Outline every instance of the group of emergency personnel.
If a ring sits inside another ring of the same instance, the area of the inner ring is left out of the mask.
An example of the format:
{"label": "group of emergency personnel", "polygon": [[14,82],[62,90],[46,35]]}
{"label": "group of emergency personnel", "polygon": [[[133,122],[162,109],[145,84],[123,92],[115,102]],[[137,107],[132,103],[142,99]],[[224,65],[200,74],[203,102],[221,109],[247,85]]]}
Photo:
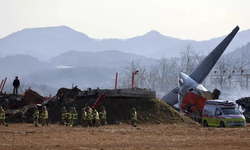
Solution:
{"label": "group of emergency personnel", "polygon": [[34,105],[33,123],[35,126],[38,126],[39,122],[39,118],[40,118],[42,126],[46,126],[44,125],[48,126],[48,111],[46,106],[44,106],[42,107],[42,111],[40,115],[39,116],[39,111],[36,105],[35,107]]}
{"label": "group of emergency personnel", "polygon": [[[84,127],[91,127],[93,126],[98,127],[101,125],[105,125],[107,124],[106,119],[106,111],[104,106],[101,107],[101,109],[102,111],[98,113],[98,112],[95,108],[91,108],[88,106],[89,107],[82,108],[81,125]],[[78,113],[75,108],[76,107],[70,107],[68,113],[65,107],[63,107],[62,110],[61,120],[63,125],[66,126],[71,126],[71,127],[77,124],[78,114]]]}
{"label": "group of emergency personnel", "polygon": [[[78,113],[75,108],[76,107],[71,107],[70,106],[69,111],[68,113],[65,107],[63,107],[62,110],[62,116],[61,116],[62,118],[62,122],[64,126],[71,126],[71,127],[75,125],[76,125],[76,124],[78,117]],[[68,119],[68,124],[67,122]]]}
{"label": "group of emergency personnel", "polygon": [[[107,125],[106,116],[107,114],[104,106],[101,107],[101,112],[97,113],[99,112],[94,108],[90,108],[88,105],[88,107],[82,108],[81,125],[84,127],[90,127],[95,126],[93,127],[98,127],[102,125]],[[65,107],[62,108],[62,113],[61,117],[62,123],[64,126],[72,126],[76,125],[76,122],[78,118],[78,114],[75,108],[76,107],[70,107],[69,111],[68,113]],[[137,115],[136,109],[132,107],[130,116],[131,118],[131,123],[132,127],[136,127]],[[67,122],[68,119],[68,124]]]}
{"label": "group of emergency personnel", "polygon": [[[93,127],[98,127],[101,125],[107,125],[106,116],[107,114],[104,106],[101,107],[101,112],[97,113],[99,112],[94,108],[90,108],[88,105],[88,107],[82,108],[81,125],[84,127],[89,127],[95,126]],[[78,112],[76,111],[75,107],[70,107],[68,113],[65,107],[63,107],[62,110],[61,120],[63,125],[66,126],[71,126],[77,125],[78,116]],[[42,111],[40,114],[37,106],[34,106],[33,122],[35,126],[38,126],[40,117],[42,126],[48,126],[48,111],[45,105],[42,107]],[[137,115],[136,109],[132,107],[131,112],[131,125],[134,127],[136,127]],[[5,121],[5,112],[1,105],[0,107],[0,126],[3,125],[8,126],[8,125]]]}

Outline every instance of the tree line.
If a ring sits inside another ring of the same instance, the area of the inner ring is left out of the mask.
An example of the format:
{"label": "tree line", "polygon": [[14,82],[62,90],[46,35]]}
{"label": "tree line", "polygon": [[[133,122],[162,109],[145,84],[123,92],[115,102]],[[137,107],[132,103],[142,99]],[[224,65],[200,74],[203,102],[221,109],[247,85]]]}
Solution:
{"label": "tree line", "polygon": [[[170,58],[163,57],[155,61],[155,63],[149,66],[145,66],[141,64],[140,60],[134,60],[130,62],[123,66],[119,74],[119,80],[118,84],[119,88],[131,88],[132,80],[132,73],[137,70],[140,72],[134,76],[134,86],[140,88],[145,88],[160,92],[168,92],[171,88],[177,84],[178,80],[178,76],[179,72],[182,72],[188,74],[198,65],[209,52],[196,52],[192,44],[188,43],[182,49],[178,57]],[[248,71],[250,67],[250,59],[248,59],[250,52],[250,43],[238,50],[238,58],[227,54],[222,56],[218,61],[208,76],[202,84],[209,90],[213,90],[215,88],[219,89],[223,92],[230,92],[236,89],[239,91],[248,90]]]}

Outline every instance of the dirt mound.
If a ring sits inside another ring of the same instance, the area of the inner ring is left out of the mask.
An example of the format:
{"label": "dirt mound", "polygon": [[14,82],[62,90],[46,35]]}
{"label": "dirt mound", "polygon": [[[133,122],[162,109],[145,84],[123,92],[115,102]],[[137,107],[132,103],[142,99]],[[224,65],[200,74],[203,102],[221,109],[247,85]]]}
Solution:
{"label": "dirt mound", "polygon": [[36,92],[32,90],[28,90],[22,98],[22,103],[24,103],[26,105],[33,103],[36,104],[42,104],[44,102],[45,98],[40,95]]}
{"label": "dirt mound", "polygon": [[132,107],[136,108],[138,115],[138,122],[145,123],[162,123],[166,124],[183,123],[193,123],[193,121],[189,118],[178,112],[170,106],[163,101],[158,99],[110,99],[108,100],[104,100],[102,104],[104,106],[109,110],[110,110],[111,114],[109,116],[111,120],[109,121],[116,120],[129,120],[130,118],[130,111]]}
{"label": "dirt mound", "polygon": [[75,98],[75,96],[79,94],[80,91],[81,93],[81,90],[77,88],[77,86],[73,87],[72,89],[64,88],[60,88],[57,93],[56,96],[66,98]]}
{"label": "dirt mound", "polygon": [[[96,109],[100,111],[101,106],[105,106],[107,113],[107,122],[110,124],[126,122],[126,123],[130,121],[130,111],[132,107],[136,108],[138,115],[138,123],[155,123],[160,124],[158,123],[171,124],[192,124],[194,123],[190,118],[185,116],[174,109],[163,101],[156,99],[147,99],[135,98],[137,99],[129,98],[111,98],[107,97],[101,101],[103,102]],[[51,108],[49,108],[49,120],[53,123],[60,122],[61,118],[61,109],[64,105],[67,110],[71,107],[75,107],[78,112],[78,123],[80,123],[81,111],[82,107],[91,106],[95,103],[96,98],[85,98],[80,100],[75,100],[71,99],[60,104],[55,105]]]}
{"label": "dirt mound", "polygon": [[24,95],[20,95],[6,94],[1,94],[0,97],[0,106],[2,106],[6,109],[18,109],[24,106],[32,104],[41,104],[43,103],[45,99],[44,97],[40,95],[36,92],[32,90],[27,90]]}

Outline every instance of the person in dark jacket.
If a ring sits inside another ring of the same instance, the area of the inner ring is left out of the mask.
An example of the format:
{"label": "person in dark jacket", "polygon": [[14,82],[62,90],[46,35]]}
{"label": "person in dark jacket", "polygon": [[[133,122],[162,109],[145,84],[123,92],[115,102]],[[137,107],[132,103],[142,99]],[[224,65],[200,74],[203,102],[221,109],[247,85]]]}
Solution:
{"label": "person in dark jacket", "polygon": [[14,89],[13,90],[13,94],[17,95],[18,87],[20,86],[20,82],[18,78],[18,76],[16,76],[14,82],[13,80],[13,85]]}

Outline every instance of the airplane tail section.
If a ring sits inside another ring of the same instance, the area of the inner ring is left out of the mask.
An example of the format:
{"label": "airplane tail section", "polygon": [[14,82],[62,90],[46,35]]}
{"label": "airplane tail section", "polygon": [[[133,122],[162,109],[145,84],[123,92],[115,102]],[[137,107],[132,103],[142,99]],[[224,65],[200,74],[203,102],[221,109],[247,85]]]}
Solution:
{"label": "airplane tail section", "polygon": [[227,47],[235,36],[238,31],[239,31],[239,27],[237,25],[228,36],[213,50],[210,54],[206,56],[200,64],[191,72],[189,76],[193,79],[200,84],[202,83],[207,76],[218,60]]}
{"label": "airplane tail section", "polygon": [[[239,30],[239,28],[237,25],[228,36],[224,38],[224,39],[218,46],[214,48],[215,49],[201,61],[199,65],[191,72],[189,76],[198,83],[201,84],[207,76],[218,60],[227,47],[235,36]],[[169,91],[169,93],[162,97],[162,100],[166,102],[171,105],[174,105],[178,103],[178,92],[179,88],[178,85],[173,88],[173,89]]]}

